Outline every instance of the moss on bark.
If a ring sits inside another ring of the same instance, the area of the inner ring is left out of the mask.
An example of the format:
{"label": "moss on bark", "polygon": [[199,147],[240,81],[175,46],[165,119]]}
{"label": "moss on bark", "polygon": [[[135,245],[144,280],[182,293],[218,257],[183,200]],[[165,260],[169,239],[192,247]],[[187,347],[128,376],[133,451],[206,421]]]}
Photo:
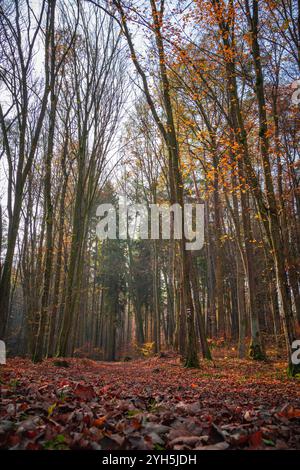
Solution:
{"label": "moss on bark", "polygon": [[300,364],[294,364],[291,362],[290,362],[287,369],[287,373],[288,377],[292,378],[299,377],[300,379]]}
{"label": "moss on bark", "polygon": [[256,345],[252,340],[249,347],[249,349],[248,354],[251,359],[259,361],[263,361],[266,360],[266,355],[263,349],[260,345],[256,343]]}
{"label": "moss on bark", "polygon": [[185,368],[198,368],[200,367],[199,363],[198,356],[197,354],[191,354],[193,355],[188,355],[185,360],[184,365]]}

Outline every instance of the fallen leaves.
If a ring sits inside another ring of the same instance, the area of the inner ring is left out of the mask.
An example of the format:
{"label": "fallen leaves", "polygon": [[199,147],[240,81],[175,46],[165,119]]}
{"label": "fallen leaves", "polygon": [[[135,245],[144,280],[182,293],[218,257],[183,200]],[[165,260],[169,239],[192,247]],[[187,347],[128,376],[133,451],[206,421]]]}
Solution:
{"label": "fallen leaves", "polygon": [[200,447],[196,447],[196,450],[225,450],[229,448],[229,444],[226,442],[221,442],[213,445],[211,445]]}
{"label": "fallen leaves", "polygon": [[300,418],[300,409],[294,407],[289,405],[285,405],[278,414],[279,416],[284,417],[288,419]]}
{"label": "fallen leaves", "polygon": [[50,418],[53,413],[53,412],[56,407],[57,403],[55,403],[48,408],[48,418]]}
{"label": "fallen leaves", "polygon": [[279,378],[277,368],[262,364],[256,364],[246,361],[235,361],[228,359],[218,362],[216,367],[205,362],[199,371],[182,369],[175,357],[161,359],[157,358],[121,363],[104,363],[68,358],[68,367],[55,366],[54,361],[48,360],[36,365],[27,360],[19,359],[8,360],[8,365],[0,369],[1,400],[0,423],[0,448],[5,449],[57,450],[72,449],[141,449],[206,450],[287,448],[300,449],[300,396],[297,383]]}
{"label": "fallen leaves", "polygon": [[86,401],[91,400],[96,397],[95,391],[94,390],[92,386],[87,385],[83,385],[79,383],[78,383],[74,391],[75,396],[81,399]]}
{"label": "fallen leaves", "polygon": [[106,421],[106,416],[104,416],[99,418],[98,418],[94,420],[93,425],[100,428],[103,427],[103,426]]}
{"label": "fallen leaves", "polygon": [[257,431],[252,434],[250,434],[249,439],[250,446],[256,448],[261,446],[262,442],[262,433],[261,431]]}

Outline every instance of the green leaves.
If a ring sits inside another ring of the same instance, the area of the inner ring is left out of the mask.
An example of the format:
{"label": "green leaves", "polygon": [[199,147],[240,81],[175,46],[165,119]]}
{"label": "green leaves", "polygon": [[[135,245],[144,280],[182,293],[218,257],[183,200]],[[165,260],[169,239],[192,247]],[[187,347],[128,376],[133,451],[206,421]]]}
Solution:
{"label": "green leaves", "polygon": [[56,437],[51,440],[47,441],[44,445],[44,448],[48,450],[67,450],[69,447],[66,445],[65,440],[65,436],[61,434],[58,434]]}

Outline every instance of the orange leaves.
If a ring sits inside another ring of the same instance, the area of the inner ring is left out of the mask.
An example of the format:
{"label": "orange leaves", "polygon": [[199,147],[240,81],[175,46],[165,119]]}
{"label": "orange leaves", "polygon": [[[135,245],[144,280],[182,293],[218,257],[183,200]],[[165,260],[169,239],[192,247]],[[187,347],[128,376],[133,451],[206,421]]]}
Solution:
{"label": "orange leaves", "polygon": [[216,172],[216,170],[211,166],[209,170],[208,170],[206,174],[206,178],[208,182],[212,182],[214,180]]}
{"label": "orange leaves", "polygon": [[219,49],[222,53],[225,61],[228,62],[232,62],[234,59],[236,54],[234,48],[226,46],[223,47]]}
{"label": "orange leaves", "polygon": [[100,417],[94,420],[93,425],[94,426],[99,428],[103,427],[104,423],[105,425],[106,420],[106,416],[101,416],[103,417]]}
{"label": "orange leaves", "polygon": [[243,38],[249,47],[250,48],[252,44],[252,36],[250,32],[248,32],[244,34],[243,37]]}
{"label": "orange leaves", "polygon": [[282,408],[282,409],[278,414],[278,416],[283,417],[289,419],[300,418],[300,409],[296,408],[295,408],[292,406],[288,405]]}
{"label": "orange leaves", "polygon": [[207,131],[206,130],[202,130],[198,132],[197,135],[197,136],[200,141],[204,141],[207,140],[207,139],[209,135]]}

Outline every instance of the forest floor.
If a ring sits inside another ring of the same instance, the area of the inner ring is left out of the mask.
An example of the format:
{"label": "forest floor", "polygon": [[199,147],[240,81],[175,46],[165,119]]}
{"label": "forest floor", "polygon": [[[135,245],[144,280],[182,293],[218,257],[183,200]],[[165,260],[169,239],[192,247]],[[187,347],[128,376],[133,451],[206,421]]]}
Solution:
{"label": "forest floor", "polygon": [[217,358],[214,363],[202,360],[200,369],[184,369],[176,356],[110,363],[98,362],[87,359],[67,359],[67,365],[49,359],[40,364],[34,364],[26,359],[9,359],[7,364],[0,366],[1,400],[0,415],[0,448],[5,449],[154,449],[158,450],[167,449],[300,449],[300,388],[298,379],[288,380],[285,375],[285,363],[274,360],[263,363],[254,363],[248,360],[239,360],[228,357]]}

